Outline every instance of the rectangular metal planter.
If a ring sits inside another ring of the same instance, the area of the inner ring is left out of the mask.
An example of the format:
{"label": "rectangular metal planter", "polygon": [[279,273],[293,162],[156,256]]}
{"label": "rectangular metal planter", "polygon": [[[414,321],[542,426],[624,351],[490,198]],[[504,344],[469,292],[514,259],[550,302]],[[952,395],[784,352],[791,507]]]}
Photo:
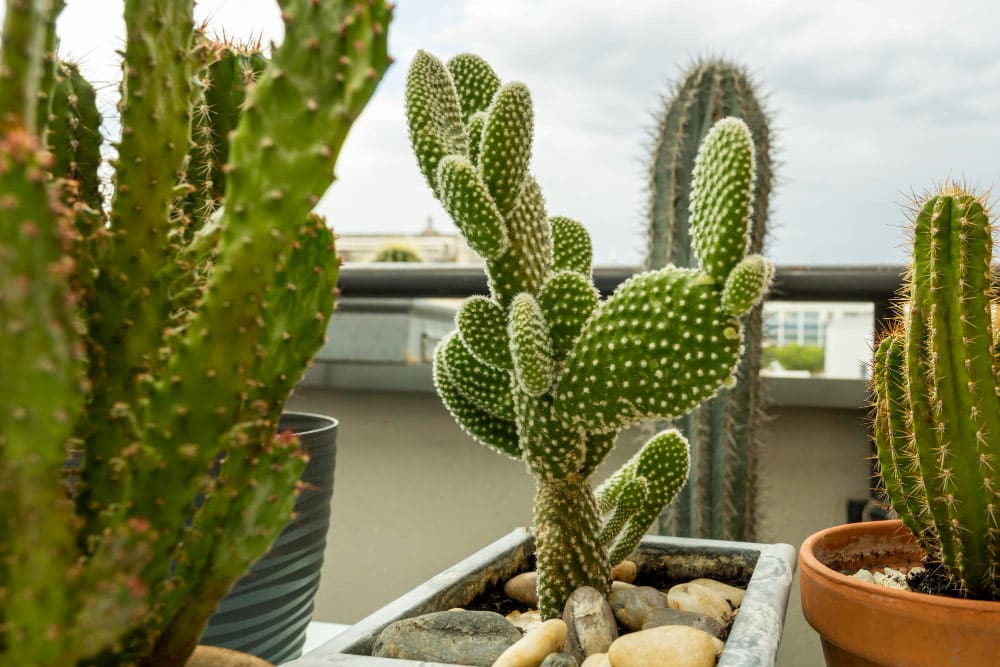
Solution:
{"label": "rectangular metal planter", "polygon": [[[776,658],[796,561],[794,548],[786,544],[765,544],[654,536],[645,536],[633,557],[639,567],[639,574],[664,575],[674,582],[706,577],[746,586],[747,592],[717,667],[773,667]],[[344,665],[359,665],[363,667],[398,667],[439,665],[433,663],[370,657],[375,639],[384,627],[400,619],[464,606],[488,588],[530,568],[530,558],[534,550],[533,537],[525,529],[517,529],[365,618],[316,650],[290,663],[286,667],[326,667]]]}

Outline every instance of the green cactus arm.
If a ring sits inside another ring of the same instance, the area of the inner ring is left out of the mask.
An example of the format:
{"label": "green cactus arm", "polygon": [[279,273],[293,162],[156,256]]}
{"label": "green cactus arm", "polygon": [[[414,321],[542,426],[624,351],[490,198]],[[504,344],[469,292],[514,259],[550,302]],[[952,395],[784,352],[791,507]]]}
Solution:
{"label": "green cactus arm", "polygon": [[[486,111],[500,86],[500,80],[492,68],[481,58],[473,54],[465,53],[455,56],[447,62],[447,69],[453,80],[458,96],[462,113],[462,121],[471,126],[472,117],[478,113]],[[472,144],[470,139],[470,149]]]}
{"label": "green cactus arm", "polygon": [[724,283],[735,266],[744,258],[749,240],[749,229],[755,170],[754,145],[749,130],[743,121],[733,118],[727,118],[717,122],[705,137],[699,150],[692,179],[691,202],[691,224],[693,245],[703,270],[719,283]]}
{"label": "green cactus arm", "polygon": [[58,38],[56,32],[56,21],[65,6],[65,0],[50,0],[46,18],[44,45],[44,54],[42,62],[42,71],[37,93],[37,104],[35,110],[35,130],[39,135],[44,133],[48,120],[51,92],[56,78],[59,65],[57,56]]}
{"label": "green cactus arm", "polygon": [[507,327],[506,313],[495,301],[486,297],[477,295],[466,300],[459,309],[456,318],[459,334],[471,353],[481,362],[501,370],[513,370],[513,363],[511,359]]}
{"label": "green cactus arm", "polygon": [[591,240],[589,234],[581,223],[566,217],[557,216],[550,218],[553,240],[553,254],[552,271],[573,271],[589,277],[591,272],[591,266],[593,253]]}
{"label": "green cactus arm", "polygon": [[469,120],[467,129],[469,148],[469,159],[471,163],[478,166],[480,157],[482,135],[487,116],[485,112],[475,112]]}
{"label": "green cactus arm", "polygon": [[505,252],[509,244],[505,222],[473,164],[465,156],[449,155],[439,161],[437,175],[438,192],[440,201],[468,242],[471,248],[485,259],[493,259]]}
{"label": "green cactus arm", "polygon": [[875,420],[874,427],[877,457],[887,496],[902,521],[918,538],[926,535],[930,524],[923,520],[926,499],[919,476],[916,472],[916,454],[912,437],[907,424],[909,400],[906,394],[904,359],[904,340],[902,332],[893,332],[886,336],[877,347],[874,360],[872,385],[875,397]]}
{"label": "green cactus arm", "polygon": [[513,390],[516,416],[516,427],[524,459],[536,480],[551,481],[578,475],[585,456],[586,435],[578,430],[566,427],[555,410],[552,398],[548,395],[533,396],[516,385]]}
{"label": "green cactus arm", "polygon": [[514,406],[511,391],[511,380],[509,372],[491,367],[481,362],[472,354],[459,335],[451,335],[443,346],[444,361],[450,384],[479,409],[497,418],[509,421],[514,421]]}
{"label": "green cactus arm", "polygon": [[539,291],[537,299],[545,320],[549,324],[554,359],[562,362],[578,337],[584,324],[598,306],[599,294],[588,277],[573,271],[564,270],[550,275]]}
{"label": "green cactus arm", "polygon": [[207,44],[202,47],[210,53],[210,61],[199,74],[201,93],[193,108],[192,127],[192,146],[187,167],[187,178],[194,191],[181,203],[187,217],[182,232],[184,240],[189,240],[223,202],[225,179],[223,168],[229,157],[229,136],[237,125],[248,89],[264,70],[268,60],[258,51],[229,44]]}
{"label": "green cactus arm", "polygon": [[647,485],[647,492],[642,506],[634,512],[608,554],[612,566],[632,553],[647,530],[686,482],[690,457],[689,446],[685,438],[675,428],[659,433],[646,443],[627,465],[631,464],[636,478],[645,478]]}
{"label": "green cactus arm", "polygon": [[480,409],[473,403],[464,397],[461,393],[451,382],[446,365],[444,350],[449,338],[445,338],[436,347],[432,371],[436,389],[446,408],[461,428],[476,441],[498,452],[515,459],[520,459],[522,454],[515,423],[498,418]]}
{"label": "green cactus arm", "polygon": [[635,476],[635,462],[630,460],[609,476],[595,489],[595,496],[598,508],[602,515],[607,514],[614,509],[623,490]]}
{"label": "green cactus arm", "polygon": [[[268,319],[283,316],[261,304],[277,273],[288,260],[290,246],[311,209],[329,181],[335,159],[349,127],[366,102],[387,65],[386,30],[390,12],[381,1],[367,5],[301,0],[282,4],[286,28],[284,44],[274,52],[272,65],[254,87],[231,143],[222,238],[217,261],[200,308],[179,337],[161,379],[152,388],[148,409],[150,424],[172,424],[170,430],[148,429],[146,436],[164,462],[134,463],[135,489],[161,488],[162,496],[136,492],[127,508],[131,516],[149,519],[164,527],[154,542],[157,548],[174,544],[188,509],[187,501],[202,481],[227,426],[238,418],[253,377],[259,337]],[[161,579],[170,563],[158,558],[150,563],[149,578]]]}
{"label": "green cactus arm", "polygon": [[958,192],[933,198],[929,216],[918,220],[914,237],[926,236],[927,255],[915,256],[914,282],[929,298],[921,304],[927,314],[931,403],[937,427],[935,432],[944,503],[953,522],[962,527],[952,542],[941,541],[945,550],[954,549],[953,570],[969,590],[981,595],[990,591],[992,584],[987,544],[997,537],[993,490],[1000,487],[992,462],[996,459],[996,435],[1000,430],[1000,409],[992,367],[992,336],[990,332],[990,225],[982,205],[972,196]]}
{"label": "green cactus arm", "polygon": [[0,358],[0,383],[9,389],[0,394],[0,537],[0,663],[14,665],[57,665],[70,650],[68,628],[74,608],[74,579],[71,572],[78,557],[71,506],[60,481],[75,415],[82,406],[84,393],[82,349],[68,286],[73,264],[62,255],[70,242],[71,226],[57,197],[46,188],[47,161],[37,139],[24,129],[10,128],[0,134]]}
{"label": "green cactus arm", "polygon": [[749,255],[736,265],[727,278],[724,285],[722,297],[722,306],[725,311],[732,315],[739,317],[745,315],[753,308],[761,303],[772,282],[774,274],[774,268],[772,263],[759,255]]}
{"label": "green cactus arm", "polygon": [[607,555],[598,538],[600,519],[591,489],[588,484],[577,475],[571,475],[566,478],[553,481],[541,481],[537,484],[534,502],[534,532],[536,547],[539,607],[543,619],[560,618],[570,593],[580,586],[589,586],[605,594],[608,592],[610,566]]}
{"label": "green cactus arm", "polygon": [[645,477],[635,477],[625,484],[618,497],[617,503],[603,523],[598,539],[607,547],[611,546],[633,515],[643,507],[648,493],[648,485]]}
{"label": "green cactus arm", "polygon": [[[298,439],[290,432],[275,434],[272,425],[247,427],[242,439],[245,444],[237,445],[238,437],[230,438],[229,454],[222,464],[216,486],[197,515],[186,539],[184,558],[179,560],[173,579],[178,580],[184,593],[198,592],[194,595],[172,596],[179,604],[160,616],[163,628],[149,658],[143,663],[148,667],[172,667],[183,663],[194,649],[218,602],[253,562],[263,555],[292,515],[295,494],[289,492],[300,478],[306,464]],[[255,491],[251,494],[244,493],[249,486]]]}
{"label": "green cactus arm", "polygon": [[497,92],[489,108],[482,133],[478,164],[478,168],[491,196],[500,212],[506,215],[514,206],[527,175],[530,160],[533,131],[533,112],[530,94],[526,86],[519,83],[510,83],[502,86]]}
{"label": "green cactus arm", "polygon": [[[95,89],[80,73],[77,65],[70,63],[59,63],[58,72],[51,90],[49,112],[47,122],[46,143],[54,158],[51,172],[58,178],[66,178],[73,182],[75,198],[97,213],[103,208],[98,172],[101,162],[100,148],[102,140],[100,132],[101,117],[97,107]],[[91,228],[77,230],[89,236]]]}
{"label": "green cactus arm", "polygon": [[532,396],[538,396],[548,391],[552,385],[554,377],[554,364],[552,344],[549,329],[538,303],[533,296],[527,293],[523,293],[515,297],[510,308],[508,327],[508,332],[515,379],[520,387]]}
{"label": "green cactus arm", "polygon": [[[915,232],[913,249],[915,265],[911,271],[910,298],[906,337],[907,394],[910,398],[913,436],[915,441],[921,475],[924,482],[929,511],[938,530],[940,544],[951,544],[956,540],[945,502],[944,480],[939,474],[935,424],[930,393],[932,388],[928,379],[931,375],[928,341],[930,324],[928,314],[931,297],[930,285],[927,276],[929,269],[926,259],[930,253],[930,235],[928,231],[935,201],[931,200],[920,211],[915,222]],[[937,547],[930,556],[940,559],[948,568],[954,564],[954,549]],[[917,280],[918,275],[924,279]]]}
{"label": "green cactus arm", "polygon": [[740,356],[741,326],[738,320],[722,310],[720,292],[705,275],[695,271],[669,268],[633,277],[621,285],[611,297],[600,305],[585,326],[566,362],[566,367],[555,389],[558,411],[589,432],[598,433],[616,430],[645,419],[671,419],[681,415],[699,402],[714,395],[722,385],[732,382],[732,374]]}
{"label": "green cactus arm", "polygon": [[552,262],[552,237],[546,218],[544,198],[536,181],[529,174],[514,207],[505,218],[509,243],[508,250],[497,258],[486,260],[488,281],[492,295],[501,306],[508,308],[514,297],[521,292],[536,294]]}
{"label": "green cactus arm", "polygon": [[51,82],[52,51],[45,48],[54,44],[54,26],[55,20],[64,3],[58,0],[11,0],[7,5],[3,28],[2,48],[0,48],[0,126],[13,127],[22,127],[35,134],[40,134],[43,126],[38,121],[45,118],[47,88],[45,82]]}
{"label": "green cactus arm", "polygon": [[406,112],[411,143],[420,168],[432,191],[438,193],[437,182],[439,163],[446,155],[466,156],[467,142],[462,116],[461,103],[450,74],[444,65],[434,56],[421,50],[416,55],[408,72],[405,90]]}

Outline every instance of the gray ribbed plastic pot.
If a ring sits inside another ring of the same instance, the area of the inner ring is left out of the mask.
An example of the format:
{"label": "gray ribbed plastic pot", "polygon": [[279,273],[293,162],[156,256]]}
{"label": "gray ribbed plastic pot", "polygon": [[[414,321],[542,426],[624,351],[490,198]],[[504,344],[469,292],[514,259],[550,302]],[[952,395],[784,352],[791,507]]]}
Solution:
{"label": "gray ribbed plastic pot", "polygon": [[[794,548],[786,544],[767,544],[646,535],[631,558],[637,562],[640,580],[643,576],[679,581],[708,577],[746,587],[746,594],[716,667],[773,667],[777,654],[796,561]],[[525,529],[517,529],[355,624],[320,647],[284,667],[338,667],[346,665],[376,667],[429,667],[437,663],[370,657],[377,635],[388,625],[401,619],[464,606],[489,588],[529,569],[534,546],[533,536]]]}
{"label": "gray ribbed plastic pot", "polygon": [[252,654],[278,665],[301,655],[307,627],[311,619],[315,594],[318,589],[330,517],[336,450],[337,420],[330,417],[304,413],[285,412],[281,417],[279,429],[295,432],[310,457],[302,478],[305,485],[294,505],[295,517],[282,531],[268,552],[250,568],[220,603],[201,639],[202,644],[225,647]]}

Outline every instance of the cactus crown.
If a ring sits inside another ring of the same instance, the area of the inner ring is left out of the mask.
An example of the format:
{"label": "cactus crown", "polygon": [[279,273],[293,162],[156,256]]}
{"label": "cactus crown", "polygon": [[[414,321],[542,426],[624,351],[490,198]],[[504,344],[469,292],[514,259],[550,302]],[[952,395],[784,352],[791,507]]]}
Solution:
{"label": "cactus crown", "polygon": [[937,194],[918,203],[913,224],[912,263],[900,302],[898,322],[876,347],[873,370],[875,433],[879,465],[889,501],[932,559],[941,562],[960,588],[975,598],[1000,599],[1000,471],[994,463],[1000,459],[1000,401],[997,374],[1000,364],[998,331],[994,317],[998,306],[991,273],[992,240],[991,215],[982,197],[950,182]]}
{"label": "cactus crown", "polygon": [[[62,0],[7,2],[0,66],[0,385],[18,388],[0,395],[0,663],[14,665],[136,664],[183,665],[220,597],[273,540],[288,519],[304,461],[295,437],[275,432],[283,402],[325,334],[338,271],[331,230],[310,211],[327,186],[343,139],[387,66],[386,32],[391,10],[382,0],[282,0],[285,39],[268,64],[259,53],[211,43],[193,29],[191,0],[126,0],[121,117],[122,131],[109,202],[99,188],[101,135],[93,88],[72,65],[55,62],[55,22]],[[69,485],[63,481],[69,448],[81,459]]]}
{"label": "cactus crown", "polygon": [[441,342],[435,353],[434,374],[439,395],[460,426],[474,439],[510,457],[524,460],[537,482],[535,521],[541,611],[547,617],[558,616],[568,595],[581,584],[607,589],[610,565],[628,554],[687,478],[687,442],[674,429],[658,434],[594,494],[588,480],[613,446],[618,430],[645,419],[677,417],[730,382],[741,348],[740,315],[761,299],[771,280],[770,264],[758,257],[745,257],[754,174],[754,149],[746,126],[736,118],[719,121],[704,142],[696,171],[695,215],[702,269],[667,268],[633,277],[602,301],[591,279],[592,246],[585,228],[572,218],[547,216],[541,190],[529,171],[534,115],[528,89],[521,83],[502,84],[487,62],[465,53],[444,64],[424,51],[411,63],[405,99],[411,142],[423,176],[469,242],[485,261],[491,295],[471,297],[457,312],[457,331]]}

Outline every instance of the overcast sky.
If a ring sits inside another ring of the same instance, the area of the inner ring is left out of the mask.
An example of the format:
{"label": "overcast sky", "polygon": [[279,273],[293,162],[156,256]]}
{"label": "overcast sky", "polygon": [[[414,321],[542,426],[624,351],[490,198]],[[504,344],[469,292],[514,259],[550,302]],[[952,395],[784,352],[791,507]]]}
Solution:
{"label": "overcast sky", "polygon": [[[721,55],[746,64],[767,96],[778,153],[778,186],[772,201],[769,255],[782,264],[903,262],[901,207],[912,190],[923,191],[950,174],[985,189],[1000,178],[1000,74],[996,30],[1000,23],[1000,4],[988,0],[960,2],[868,1],[807,2],[802,0],[666,2],[662,0],[400,0],[390,32],[390,51],[396,60],[346,142],[337,167],[338,181],[319,205],[337,232],[420,231],[429,215],[438,229],[452,229],[449,219],[428,192],[409,149],[402,100],[406,68],[418,47],[444,58],[469,50],[489,60],[504,81],[523,80],[532,91],[537,119],[533,169],[543,187],[549,213],[577,217],[591,229],[598,263],[636,263],[644,254],[648,134],[661,105],[660,97],[695,56]],[[59,25],[64,53],[80,60],[86,74],[107,83],[115,79],[114,50],[122,44],[121,3],[114,0],[70,0]],[[196,14],[229,34],[281,40],[277,3],[266,0],[202,0]],[[107,85],[106,100],[113,98],[113,85]]]}

